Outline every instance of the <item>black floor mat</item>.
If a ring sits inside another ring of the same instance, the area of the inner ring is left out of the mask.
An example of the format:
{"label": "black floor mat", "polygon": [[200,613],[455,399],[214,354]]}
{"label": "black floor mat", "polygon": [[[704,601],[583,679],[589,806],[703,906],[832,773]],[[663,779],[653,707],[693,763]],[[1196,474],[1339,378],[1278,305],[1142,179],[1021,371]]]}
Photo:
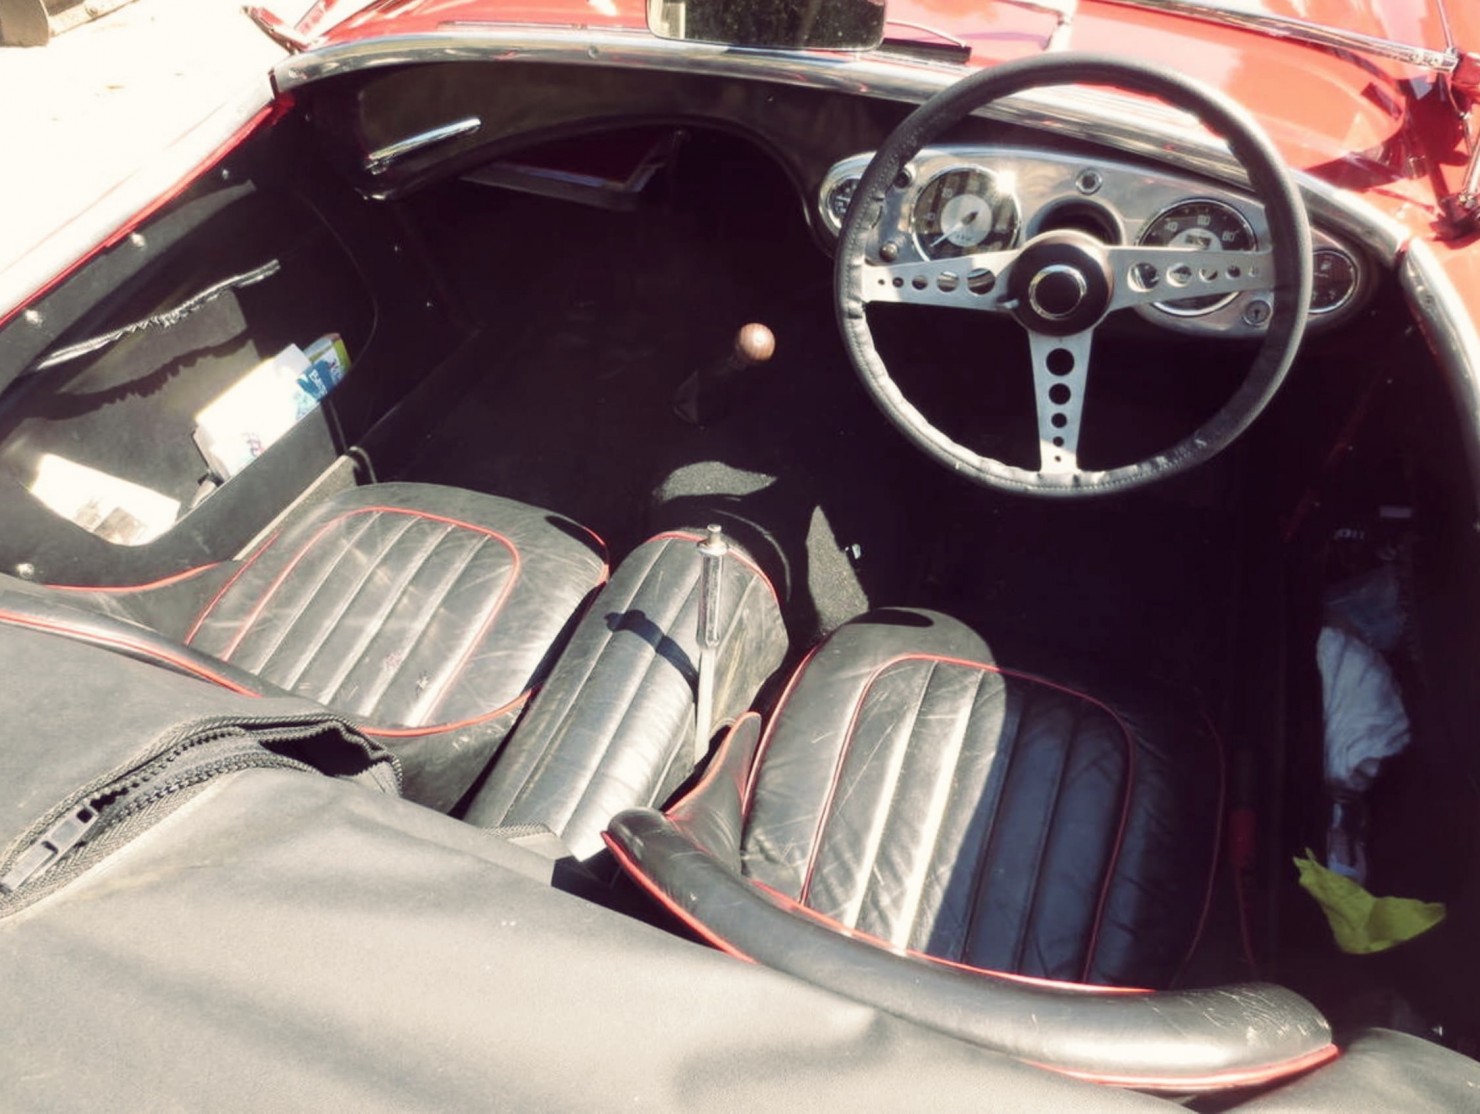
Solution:
{"label": "black floor mat", "polygon": [[[858,385],[835,332],[828,260],[809,243],[792,209],[768,226],[762,210],[739,229],[679,203],[619,215],[537,198],[482,194],[439,207],[431,225],[474,313],[486,304],[490,322],[472,357],[487,365],[405,469],[405,478],[469,486],[550,507],[582,520],[607,539],[615,559],[654,531],[719,521],[754,553],[783,590],[793,640],[803,646],[870,605],[909,603],[938,607],[976,624],[1000,643],[1035,644],[1199,688],[1222,666],[1234,600],[1239,526],[1228,506],[1230,468],[1215,466],[1150,494],[1070,504],[1003,496],[979,489],[930,462],[888,425]],[[693,369],[720,361],[747,320],[765,321],[777,335],[776,357],[747,373],[731,413],[710,428],[696,429],[673,414],[673,394]],[[502,257],[528,260],[512,290],[509,267],[488,267],[496,242]]]}

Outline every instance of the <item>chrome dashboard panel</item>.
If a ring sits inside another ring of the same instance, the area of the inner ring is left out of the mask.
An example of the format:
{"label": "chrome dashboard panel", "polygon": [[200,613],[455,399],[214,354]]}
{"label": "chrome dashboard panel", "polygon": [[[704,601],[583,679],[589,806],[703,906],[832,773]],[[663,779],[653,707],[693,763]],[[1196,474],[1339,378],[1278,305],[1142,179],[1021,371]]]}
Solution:
{"label": "chrome dashboard panel", "polygon": [[[1072,152],[1007,146],[953,145],[925,148],[910,161],[885,202],[875,246],[886,244],[899,263],[929,260],[942,251],[968,259],[969,242],[953,248],[952,237],[966,242],[986,231],[969,232],[959,219],[954,231],[938,227],[942,217],[931,210],[937,194],[933,185],[945,180],[991,181],[1002,198],[994,212],[1015,207],[1017,219],[1011,243],[987,243],[987,248],[1014,248],[1043,232],[1073,227],[1111,244],[1168,243],[1252,251],[1268,245],[1269,235],[1264,206],[1247,194],[1164,169]],[[1180,299],[1134,307],[1134,313],[1157,326],[1190,335],[1253,339],[1263,334],[1273,302],[1272,291],[1248,290],[1211,306]],[[1375,285],[1375,269],[1360,249],[1323,229],[1312,229],[1314,255],[1344,283],[1311,309],[1309,329],[1330,328],[1348,319],[1365,304]],[[836,163],[820,184],[815,198],[819,223],[836,237],[847,198],[873,155],[862,153]]]}

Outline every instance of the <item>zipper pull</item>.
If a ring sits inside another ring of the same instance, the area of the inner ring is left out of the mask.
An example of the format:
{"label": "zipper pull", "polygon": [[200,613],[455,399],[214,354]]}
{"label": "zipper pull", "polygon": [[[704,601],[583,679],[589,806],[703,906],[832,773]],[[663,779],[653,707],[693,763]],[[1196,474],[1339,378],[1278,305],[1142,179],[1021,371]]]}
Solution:
{"label": "zipper pull", "polygon": [[99,812],[89,805],[83,805],[63,817],[17,858],[10,870],[0,880],[0,895],[10,895],[37,874],[49,866],[83,840],[98,818]]}

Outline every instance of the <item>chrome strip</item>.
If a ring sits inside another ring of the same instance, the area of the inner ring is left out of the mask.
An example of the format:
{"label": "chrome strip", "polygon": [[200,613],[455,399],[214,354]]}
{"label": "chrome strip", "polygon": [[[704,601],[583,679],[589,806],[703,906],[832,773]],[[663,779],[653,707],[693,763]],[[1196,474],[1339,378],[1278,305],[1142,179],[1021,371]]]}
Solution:
{"label": "chrome strip", "polygon": [[[523,25],[463,24],[435,33],[386,37],[324,48],[284,59],[273,70],[277,88],[286,92],[332,76],[391,66],[461,60],[579,64],[717,75],[919,103],[977,69],[969,66],[929,63],[877,54],[832,54],[726,48],[720,45],[660,40],[643,31],[568,29]],[[1166,162],[1167,157],[1194,170],[1247,189],[1247,180],[1222,141],[1201,127],[1192,116],[1169,107],[1100,90],[1065,86],[1031,90],[993,105],[984,115]],[[1314,215],[1340,229],[1385,260],[1392,261],[1409,234],[1403,226],[1349,193],[1300,172],[1296,173]]]}
{"label": "chrome strip", "polygon": [[1480,502],[1480,337],[1467,305],[1454,288],[1433,250],[1425,241],[1414,240],[1409,246],[1398,270],[1400,283],[1416,316],[1423,325],[1430,346],[1435,353],[1448,382],[1458,415],[1465,426],[1465,442],[1470,468],[1470,477]]}
{"label": "chrome strip", "polygon": [[410,154],[441,143],[477,132],[482,126],[481,117],[470,116],[465,118],[409,136],[384,146],[366,155],[363,166],[371,175],[378,175],[385,172],[396,161]]}
{"label": "chrome strip", "polygon": [[1289,39],[1309,44],[1345,49],[1426,68],[1448,74],[1459,68],[1460,56],[1456,49],[1439,50],[1330,27],[1301,19],[1251,11],[1246,7],[1228,7],[1211,0],[1108,0],[1123,6],[1161,11],[1241,28],[1272,37]]}
{"label": "chrome strip", "polygon": [[916,101],[974,70],[963,66],[862,54],[732,48],[721,45],[658,39],[644,30],[583,29],[514,24],[450,23],[437,32],[387,36],[322,48],[285,58],[273,69],[278,90],[286,91],[332,76],[373,68],[413,63],[466,60],[577,63],[722,75],[809,85],[827,89]]}

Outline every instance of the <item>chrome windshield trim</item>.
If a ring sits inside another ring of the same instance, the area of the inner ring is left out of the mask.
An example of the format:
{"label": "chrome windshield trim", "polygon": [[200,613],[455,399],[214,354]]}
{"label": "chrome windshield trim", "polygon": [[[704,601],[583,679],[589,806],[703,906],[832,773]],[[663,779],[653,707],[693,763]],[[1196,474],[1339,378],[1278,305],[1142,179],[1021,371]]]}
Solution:
{"label": "chrome windshield trim", "polygon": [[365,169],[372,175],[382,174],[396,161],[410,154],[441,143],[477,132],[483,124],[479,116],[469,116],[410,136],[384,146],[366,155],[364,161]]}
{"label": "chrome windshield trim", "polygon": [[[396,65],[459,61],[533,62],[660,70],[760,80],[919,104],[977,68],[868,54],[736,49],[720,45],[660,40],[641,30],[595,30],[507,24],[463,24],[434,33],[392,36],[322,48],[283,59],[273,71],[279,91],[298,89],[329,77]],[[1170,158],[1189,168],[1246,189],[1248,182],[1222,141],[1201,127],[1191,115],[1164,105],[1103,90],[1064,86],[1031,90],[995,104],[984,115],[1159,160]],[[1313,212],[1391,263],[1408,234],[1401,225],[1342,190],[1296,172]]]}
{"label": "chrome windshield trim", "polygon": [[[1398,270],[1400,284],[1416,316],[1423,324],[1428,342],[1447,378],[1457,413],[1466,428],[1465,442],[1471,479],[1480,493],[1480,339],[1468,306],[1455,289],[1433,249],[1424,241],[1415,240],[1408,246]],[[1477,492],[1476,520],[1480,523],[1480,496]]]}
{"label": "chrome windshield trim", "polygon": [[1452,47],[1440,50],[1331,27],[1297,18],[1273,15],[1220,3],[1215,0],[1107,0],[1120,5],[1182,15],[1254,31],[1271,37],[1286,38],[1304,43],[1349,50],[1450,74],[1458,68],[1461,55]]}

